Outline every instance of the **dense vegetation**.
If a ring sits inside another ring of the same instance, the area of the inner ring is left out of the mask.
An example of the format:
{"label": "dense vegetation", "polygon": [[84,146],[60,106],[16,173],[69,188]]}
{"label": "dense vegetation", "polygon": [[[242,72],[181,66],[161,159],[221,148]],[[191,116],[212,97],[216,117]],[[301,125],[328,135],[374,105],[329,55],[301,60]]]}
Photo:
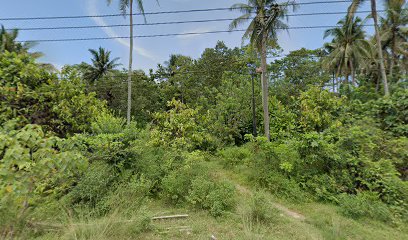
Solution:
{"label": "dense vegetation", "polygon": [[[326,35],[335,37],[325,47],[316,50],[298,49],[263,66],[262,82],[254,67],[263,65],[256,54],[262,50],[262,44],[230,49],[222,42],[206,50],[199,59],[173,54],[169,60],[147,74],[142,71],[131,71],[131,82],[133,87],[131,115],[133,120],[128,124],[126,120],[127,100],[126,70],[117,70],[116,59],[110,60],[111,53],[103,49],[91,50],[92,64],[83,63],[64,67],[60,72],[36,61],[36,54],[29,53],[29,47],[15,41],[16,32],[1,31],[0,48],[0,237],[5,238],[33,238],[102,239],[142,237],[153,231],[150,208],[156,203],[171,208],[204,211],[221,224],[235,228],[241,224],[248,232],[265,231],[252,226],[279,225],[279,215],[266,202],[277,199],[295,207],[315,204],[322,209],[333,206],[346,219],[379,223],[383,229],[391,228],[402,235],[384,236],[397,239],[408,235],[408,132],[407,33],[407,11],[405,1],[390,1],[385,17],[380,23],[390,95],[384,94],[375,42],[366,35],[360,19],[348,16],[340,22],[338,28],[327,30]],[[268,34],[267,55],[276,56],[282,51],[275,41],[276,34]],[[237,216],[242,195],[248,191],[244,185],[255,190],[250,195],[244,217]],[[270,119],[267,133],[271,136],[256,133],[265,125],[265,111]],[[325,238],[356,238],[350,235],[334,235],[331,231]],[[105,223],[107,217],[120,220]],[[132,227],[124,224],[123,220],[132,221]],[[316,220],[314,227],[326,225]],[[103,231],[98,228],[98,223],[106,227]],[[298,209],[305,214],[311,211]],[[233,221],[230,226],[225,219]],[[396,28],[386,27],[395,24]]]}

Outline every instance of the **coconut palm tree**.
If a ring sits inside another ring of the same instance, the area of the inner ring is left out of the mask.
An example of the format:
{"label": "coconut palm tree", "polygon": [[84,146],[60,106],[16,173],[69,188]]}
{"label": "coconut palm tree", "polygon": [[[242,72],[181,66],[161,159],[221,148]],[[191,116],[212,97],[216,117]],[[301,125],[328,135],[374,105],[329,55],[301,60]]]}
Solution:
{"label": "coconut palm tree", "polygon": [[[384,91],[385,96],[388,96],[390,94],[389,89],[387,78],[383,56],[381,41],[381,40],[378,23],[377,9],[376,4],[376,0],[370,0],[371,4],[371,15],[373,19],[374,22],[375,32],[376,45],[379,58],[380,68],[381,75],[383,83]],[[348,19],[353,19],[357,9],[367,0],[353,0],[348,10]],[[387,0],[385,1],[389,1],[391,0]]]}
{"label": "coconut palm tree", "polygon": [[[131,79],[132,75],[133,53],[133,3],[136,2],[137,9],[145,18],[144,11],[143,0],[119,0],[119,8],[123,15],[126,16],[127,14],[127,9],[129,8],[130,31],[130,36],[129,57],[128,82],[128,98],[127,119],[127,123],[129,126],[131,119],[131,110],[132,90],[132,86]],[[114,0],[107,0],[108,5],[110,5],[113,1]],[[157,2],[158,4],[158,0],[156,0]]]}
{"label": "coconut palm tree", "polygon": [[92,64],[86,64],[85,67],[85,72],[84,76],[89,82],[94,83],[99,79],[106,75],[117,67],[121,65],[116,62],[120,59],[118,58],[110,59],[111,52],[104,49],[105,48],[99,47],[98,51],[94,49],[89,49],[89,51],[92,55]]}
{"label": "coconut palm tree", "polygon": [[335,69],[337,78],[343,71],[347,85],[350,74],[352,78],[352,85],[356,84],[355,78],[356,74],[356,70],[360,62],[363,62],[370,57],[370,53],[371,47],[369,42],[365,38],[365,32],[363,28],[364,21],[357,17],[350,21],[346,18],[339,21],[338,23],[338,27],[326,30],[324,34],[324,38],[331,36],[333,37],[332,43],[326,43],[326,48],[331,53],[324,59],[323,64],[330,69]]}
{"label": "coconut palm tree", "polygon": [[239,26],[244,24],[249,21],[250,22],[243,36],[243,41],[249,39],[251,44],[256,48],[261,57],[261,72],[263,108],[264,118],[264,134],[270,141],[268,95],[269,91],[267,72],[267,50],[268,44],[277,41],[277,32],[283,29],[287,29],[288,27],[284,21],[287,16],[287,10],[289,5],[294,6],[294,1],[287,2],[286,4],[278,4],[276,0],[248,0],[247,4],[243,3],[234,4],[230,10],[237,10],[244,14],[234,20],[233,20],[229,26],[230,30],[236,29]]}
{"label": "coconut palm tree", "polygon": [[27,53],[33,57],[36,58],[43,56],[43,54],[39,52],[31,52],[29,53],[30,48],[34,47],[37,44],[33,42],[28,42],[22,43],[17,41],[18,36],[19,32],[18,29],[14,29],[9,31],[2,25],[0,31],[0,54],[5,52],[6,51],[10,52],[23,53]]}
{"label": "coconut palm tree", "polygon": [[389,70],[389,75],[392,79],[393,75],[393,71],[401,56],[408,56],[408,27],[406,27],[408,24],[408,10],[406,7],[406,0],[390,0],[386,2],[386,17],[380,19],[381,25],[381,29],[380,33],[383,47],[390,49],[391,58]]}

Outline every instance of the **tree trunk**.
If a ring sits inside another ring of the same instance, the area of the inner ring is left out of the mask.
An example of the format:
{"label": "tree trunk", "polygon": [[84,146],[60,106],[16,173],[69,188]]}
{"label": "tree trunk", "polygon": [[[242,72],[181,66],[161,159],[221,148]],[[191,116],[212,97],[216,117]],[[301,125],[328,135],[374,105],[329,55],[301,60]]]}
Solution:
{"label": "tree trunk", "polygon": [[133,53],[133,0],[130,0],[130,6],[129,4],[130,12],[130,40],[129,59],[128,78],[128,98],[127,117],[127,124],[130,125],[131,119],[131,110],[132,90],[132,73]]}
{"label": "tree trunk", "polygon": [[355,69],[353,65],[353,61],[351,59],[350,62],[350,66],[352,81],[352,86],[354,87],[356,86],[355,82],[356,84],[355,75]]}
{"label": "tree trunk", "polygon": [[263,37],[262,44],[261,63],[262,73],[261,77],[262,79],[262,92],[263,104],[264,124],[264,128],[265,138],[266,136],[269,142],[270,140],[270,129],[269,108],[268,103],[269,87],[267,75],[267,59],[266,61],[267,55],[267,35],[265,32]]}
{"label": "tree trunk", "polygon": [[377,45],[377,49],[380,62],[380,69],[383,83],[384,87],[384,94],[385,96],[389,96],[389,90],[385,68],[382,49],[381,40],[379,32],[378,21],[376,7],[376,0],[371,0],[371,7],[372,15],[374,22],[375,29],[375,33]]}
{"label": "tree trunk", "polygon": [[[393,37],[391,51],[391,57],[392,55],[391,59],[389,75],[390,76],[390,80],[392,83],[393,77],[393,71],[397,57],[396,54],[396,45],[395,36],[394,36]],[[393,34],[394,35],[394,32]]]}
{"label": "tree trunk", "polygon": [[337,85],[337,90],[340,95],[341,85],[341,77],[339,80],[341,69],[340,64],[337,69],[336,75]]}
{"label": "tree trunk", "polygon": [[253,136],[256,137],[257,137],[257,133],[256,118],[256,114],[255,97],[255,88],[254,79],[254,75],[253,72],[251,77],[252,83],[252,107],[253,123]]}

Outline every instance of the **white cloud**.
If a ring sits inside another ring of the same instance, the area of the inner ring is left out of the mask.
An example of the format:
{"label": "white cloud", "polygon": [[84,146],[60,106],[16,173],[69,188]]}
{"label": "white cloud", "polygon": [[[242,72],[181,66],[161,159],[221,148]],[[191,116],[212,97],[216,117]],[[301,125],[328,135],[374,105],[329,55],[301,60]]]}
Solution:
{"label": "white cloud", "polygon": [[[157,61],[158,58],[153,54],[147,50],[143,48],[135,46],[133,48],[135,52],[151,60],[156,61]],[[97,6],[97,4],[98,0],[89,0],[88,3],[87,8],[89,16],[90,15],[98,15]],[[110,37],[117,37],[119,36],[112,28],[108,27],[102,27],[103,31]],[[100,26],[106,26],[108,25],[103,18],[93,17],[95,18],[92,18],[94,22]],[[125,39],[116,38],[115,41],[128,48],[130,47],[130,43]]]}

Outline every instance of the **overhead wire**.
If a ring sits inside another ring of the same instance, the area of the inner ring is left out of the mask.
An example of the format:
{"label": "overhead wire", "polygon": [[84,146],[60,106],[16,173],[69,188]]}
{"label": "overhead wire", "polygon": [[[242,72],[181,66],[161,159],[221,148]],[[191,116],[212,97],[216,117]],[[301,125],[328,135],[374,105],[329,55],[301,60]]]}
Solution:
{"label": "overhead wire", "polygon": [[[44,20],[67,19],[71,19],[94,18],[100,18],[113,17],[126,16],[130,16],[130,14],[103,14],[101,15],[87,15],[65,16],[59,16],[37,17],[16,17],[0,18],[0,21],[15,21],[36,20]],[[137,16],[144,15],[151,15],[174,14],[199,12],[225,11],[228,10],[240,9],[238,8],[224,7],[222,8],[213,8],[199,9],[181,10],[169,11],[147,12],[143,13],[145,14],[139,13],[135,13],[131,15]],[[353,0],[334,0],[332,1],[314,1],[308,2],[290,3],[280,4],[283,5],[291,5],[298,6],[305,5],[324,4],[345,3],[349,3]]]}
{"label": "overhead wire", "polygon": [[[127,27],[130,27],[130,24],[113,24],[109,25],[95,25],[73,26],[66,26],[44,27],[31,27],[21,28],[17,27],[11,28],[5,30],[10,30],[17,29],[20,31],[31,31],[54,30],[58,30],[81,29],[105,28]],[[219,18],[217,19],[207,19],[197,20],[175,21],[162,22],[146,23],[136,23],[132,26],[146,26],[169,25],[187,24],[194,23],[200,23],[219,22],[232,21],[236,18]],[[313,16],[328,15],[347,14],[347,12],[343,12],[319,12],[309,13],[291,14],[286,15],[288,16]],[[357,11],[358,14],[363,13],[369,13],[372,11]],[[386,10],[379,10],[376,12],[383,12]],[[248,20],[253,18],[247,18]]]}
{"label": "overhead wire", "polygon": [[[173,33],[160,34],[142,35],[134,35],[133,38],[153,38],[164,37],[179,36],[198,35],[215,34],[222,33],[245,32],[245,29],[237,29],[235,30],[219,30],[211,31],[195,32]],[[95,37],[73,38],[49,39],[22,40],[16,41],[21,43],[26,42],[33,42],[37,43],[44,42],[68,42],[81,41],[102,40],[123,39],[127,39],[132,38],[129,36],[114,36],[110,37]],[[278,29],[289,30],[306,29],[310,29],[331,28],[338,27],[338,25],[322,25],[320,26],[300,26],[284,28],[276,28]],[[360,26],[372,27],[375,25],[369,24],[368,23]]]}

